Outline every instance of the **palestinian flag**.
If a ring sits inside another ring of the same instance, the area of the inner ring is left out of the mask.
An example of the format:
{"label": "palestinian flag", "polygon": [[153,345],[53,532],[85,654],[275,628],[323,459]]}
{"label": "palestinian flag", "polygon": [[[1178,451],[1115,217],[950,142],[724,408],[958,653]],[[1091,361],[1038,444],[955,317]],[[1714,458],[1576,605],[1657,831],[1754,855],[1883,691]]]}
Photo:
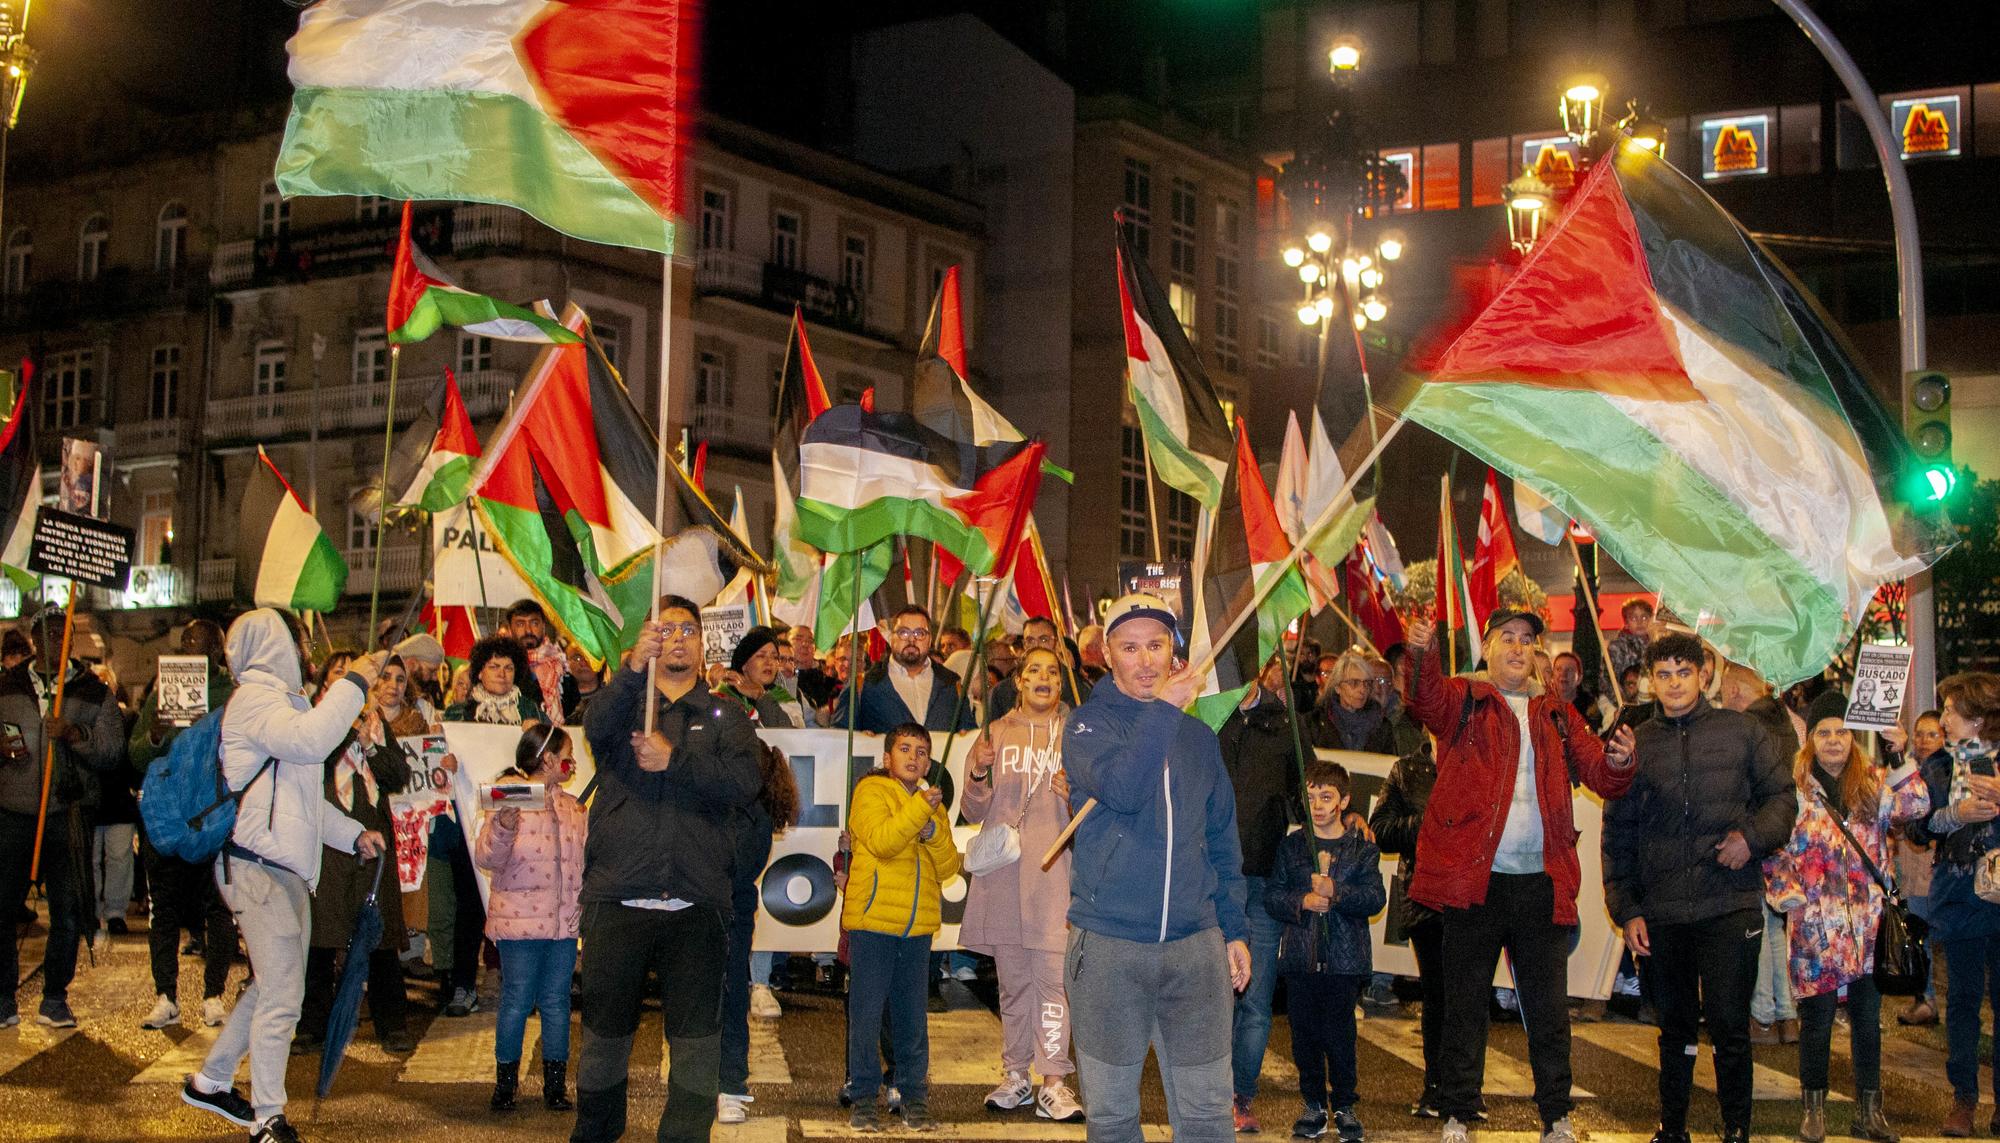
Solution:
{"label": "palestinian flag", "polygon": [[[841,635],[853,629],[858,614],[870,614],[870,600],[886,580],[894,563],[893,543],[884,541],[856,552],[840,553],[829,558],[819,585],[818,605],[813,625],[817,650],[828,652]],[[860,603],[860,612],[856,608],[857,599]]]}
{"label": "palestinian flag", "polygon": [[349,569],[311,512],[260,447],[241,501],[235,564],[235,595],[252,606],[326,613],[338,606],[346,584]]}
{"label": "palestinian flag", "polygon": [[30,362],[22,360],[17,390],[14,376],[0,370],[0,388],[9,391],[11,412],[0,432],[0,571],[24,592],[31,590],[41,577],[27,570],[33,529],[42,501],[42,482],[33,426],[33,408],[28,402],[29,383],[34,372]]}
{"label": "palestinian flag", "polygon": [[554,320],[530,309],[467,291],[449,282],[412,241],[412,203],[405,201],[389,290],[386,320],[387,340],[394,345],[421,342],[442,326],[456,327],[476,335],[502,340],[536,343],[567,343],[577,337]]}
{"label": "palestinian flag", "polygon": [[1236,458],[1223,487],[1228,494],[1215,517],[1213,547],[1208,556],[1190,659],[1202,657],[1212,633],[1223,631],[1234,618],[1252,607],[1258,588],[1274,577],[1278,580],[1256,606],[1255,622],[1242,624],[1216,658],[1210,692],[1197,699],[1191,713],[1218,730],[1255,684],[1264,664],[1279,651],[1282,634],[1296,620],[1310,611],[1311,599],[1306,582],[1296,565],[1285,562],[1294,544],[1285,537],[1269,493],[1247,439],[1247,429],[1239,417],[1237,425]]}
{"label": "palestinian flag", "polygon": [[472,606],[458,605],[436,606],[433,600],[426,600],[419,614],[417,627],[435,636],[443,648],[446,658],[456,666],[469,661],[471,649],[480,637],[475,610]]}
{"label": "palestinian flag", "polygon": [[808,423],[831,405],[819,368],[813,360],[801,311],[795,306],[786,357],[773,404],[773,563],[777,571],[776,595],[781,599],[798,600],[814,587],[820,567],[819,553],[796,535],[799,446]]}
{"label": "palestinian flag", "polygon": [[387,469],[386,500],[391,507],[416,508],[433,515],[463,502],[469,493],[475,460],[480,456],[480,447],[452,372],[448,368],[416,422],[405,431]]}
{"label": "palestinian flag", "polygon": [[1481,645],[1470,586],[1466,574],[1450,498],[1450,477],[1441,478],[1441,494],[1436,572],[1436,594],[1433,615],[1440,647],[1452,672],[1472,670],[1479,661]]}
{"label": "palestinian flag", "polygon": [[[662,540],[650,517],[657,471],[657,441],[628,395],[598,354],[581,342],[549,346],[538,360],[473,483],[474,504],[494,543],[515,567],[557,627],[597,665],[616,657],[636,636],[637,624],[651,613],[652,554]],[[581,311],[572,308],[564,324],[579,332],[588,324]]]}
{"label": "palestinian flag", "polygon": [[1358,546],[1344,562],[1344,575],[1351,616],[1379,652],[1404,640],[1403,620],[1386,597],[1381,579],[1372,571],[1364,546]]}
{"label": "palestinian flag", "polygon": [[681,0],[322,0],[306,8],[289,48],[294,98],[275,172],[279,190],[289,195],[358,195],[496,203],[520,208],[556,230],[593,242],[672,253],[681,191],[681,169],[693,119],[693,62],[700,38]]}
{"label": "palestinian flag", "polygon": [[1160,285],[1145,261],[1130,248],[1121,226],[1117,228],[1116,254],[1127,365],[1128,392],[1136,411],[1154,469],[1164,482],[1214,511],[1223,501],[1223,483],[1231,458],[1232,433],[1218,397]]}
{"label": "palestinian flag", "polygon": [[1668,600],[1713,612],[1709,635],[1720,651],[1783,686],[1818,673],[1857,627],[1877,587],[1933,564],[1951,542],[1936,516],[1920,516],[1897,497],[1897,482],[1914,468],[1908,443],[1877,399],[1849,346],[1797,279],[1694,183],[1651,154],[1623,142],[1596,167],[1520,271],[1459,335],[1418,369],[1424,383],[1406,405],[1405,414],[1528,485],[1594,532],[1622,567]]}
{"label": "palestinian flag", "polygon": [[[992,572],[1008,552],[1039,487],[1043,446],[1039,441],[978,446],[945,438],[906,414],[869,411],[858,405],[838,405],[821,414],[807,426],[800,448],[801,493],[797,505],[797,534],[804,542],[829,553],[858,552],[896,536],[920,536],[952,552],[977,576]],[[830,575],[822,590],[822,600],[837,590]]]}
{"label": "palestinian flag", "polygon": [[978,446],[1025,439],[1018,429],[974,392],[970,384],[961,305],[960,268],[955,264],[945,271],[931,310],[919,352],[913,387],[912,412],[920,423],[949,439],[969,441]]}
{"label": "palestinian flag", "polygon": [[1489,468],[1483,490],[1470,583],[1474,630],[1483,630],[1486,619],[1500,606],[1499,587],[1508,574],[1521,570],[1512,534],[1499,493],[1496,473]]}

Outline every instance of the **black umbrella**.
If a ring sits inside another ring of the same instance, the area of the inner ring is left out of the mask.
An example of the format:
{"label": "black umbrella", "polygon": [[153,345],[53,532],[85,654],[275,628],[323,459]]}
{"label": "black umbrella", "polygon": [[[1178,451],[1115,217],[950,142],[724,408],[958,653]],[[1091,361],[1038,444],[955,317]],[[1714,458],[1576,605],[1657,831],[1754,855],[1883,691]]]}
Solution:
{"label": "black umbrella", "polygon": [[357,1028],[362,993],[368,974],[370,958],[382,938],[384,925],[377,903],[380,881],[391,850],[385,848],[378,858],[370,891],[359,909],[354,932],[349,941],[327,1022],[316,1094],[322,1099],[327,1095]]}

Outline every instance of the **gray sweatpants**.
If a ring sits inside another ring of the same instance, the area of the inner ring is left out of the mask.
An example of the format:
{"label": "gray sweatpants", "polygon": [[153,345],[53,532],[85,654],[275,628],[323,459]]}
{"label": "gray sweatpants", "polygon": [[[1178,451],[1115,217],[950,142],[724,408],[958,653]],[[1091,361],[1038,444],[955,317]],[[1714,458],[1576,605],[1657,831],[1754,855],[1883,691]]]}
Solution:
{"label": "gray sweatpants", "polygon": [[200,1072],[214,1085],[228,1086],[246,1055],[250,1058],[252,1103],[259,1120],[284,1111],[287,1101],[285,1078],[292,1040],[301,1011],[311,930],[310,894],[303,879],[289,872],[240,859],[229,862],[229,881],[223,881],[220,860],[215,871],[222,898],[235,916],[253,971],[253,979],[231,1013]]}
{"label": "gray sweatpants", "polygon": [[1233,999],[1221,930],[1212,928],[1172,942],[1133,942],[1073,928],[1065,958],[1065,976],[1077,1066],[1090,1109],[1086,1137],[1093,1143],[1141,1143],[1140,1084],[1149,1045],[1157,1054],[1166,1091],[1173,1138],[1181,1143],[1228,1143],[1233,1140],[1231,1046]]}

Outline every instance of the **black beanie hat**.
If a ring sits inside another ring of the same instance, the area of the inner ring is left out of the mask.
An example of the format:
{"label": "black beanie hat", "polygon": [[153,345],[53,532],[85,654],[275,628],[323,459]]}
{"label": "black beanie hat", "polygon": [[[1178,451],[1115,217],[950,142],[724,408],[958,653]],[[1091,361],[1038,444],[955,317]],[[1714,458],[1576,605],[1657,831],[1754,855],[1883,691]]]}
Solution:
{"label": "black beanie hat", "polygon": [[778,638],[772,627],[760,625],[749,629],[743,636],[732,653],[730,666],[733,671],[741,672],[750,658],[765,646],[776,643]]}
{"label": "black beanie hat", "polygon": [[1830,688],[1817,695],[1808,706],[1804,716],[1808,736],[1821,721],[1828,719],[1844,720],[1848,704],[1848,698],[1836,688]]}

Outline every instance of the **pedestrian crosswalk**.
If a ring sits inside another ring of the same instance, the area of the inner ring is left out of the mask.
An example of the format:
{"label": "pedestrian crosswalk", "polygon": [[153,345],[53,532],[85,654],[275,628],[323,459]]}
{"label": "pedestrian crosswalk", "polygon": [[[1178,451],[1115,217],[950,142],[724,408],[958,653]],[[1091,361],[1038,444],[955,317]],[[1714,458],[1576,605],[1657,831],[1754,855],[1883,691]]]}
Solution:
{"label": "pedestrian crosswalk", "polygon": [[[1358,1033],[1360,1039],[1387,1052],[1412,1068],[1421,1076],[1424,1067],[1423,1048],[1420,1026],[1416,1020],[1370,1019],[1359,1022]],[[1506,1098],[1524,1098],[1533,1095],[1534,1085],[1532,1073],[1525,1063],[1504,1052],[1493,1051],[1490,1047],[1485,1060],[1484,1091],[1488,1096]],[[1572,1097],[1578,1099],[1593,1099],[1595,1094],[1572,1081]],[[1266,1074],[1272,1066],[1267,1059]]]}
{"label": "pedestrian crosswalk", "polygon": [[[1649,1026],[1628,1024],[1595,1023],[1578,1025],[1573,1028],[1574,1039],[1590,1044],[1647,1067],[1657,1068],[1659,1059],[1658,1030]],[[1760,1061],[1753,1064],[1753,1098],[1759,1100],[1789,1100],[1798,1098],[1799,1084],[1796,1078]],[[1712,1047],[1704,1040],[1699,1046],[1694,1081],[1697,1088],[1712,1093],[1716,1090]],[[1850,1097],[1835,1090],[1828,1095],[1831,1102],[1851,1102]]]}
{"label": "pedestrian crosswalk", "polygon": [[0,1078],[5,1076],[23,1064],[62,1043],[78,1033],[76,1028],[52,1029],[33,1023],[29,1014],[22,1024],[0,1031]]}

